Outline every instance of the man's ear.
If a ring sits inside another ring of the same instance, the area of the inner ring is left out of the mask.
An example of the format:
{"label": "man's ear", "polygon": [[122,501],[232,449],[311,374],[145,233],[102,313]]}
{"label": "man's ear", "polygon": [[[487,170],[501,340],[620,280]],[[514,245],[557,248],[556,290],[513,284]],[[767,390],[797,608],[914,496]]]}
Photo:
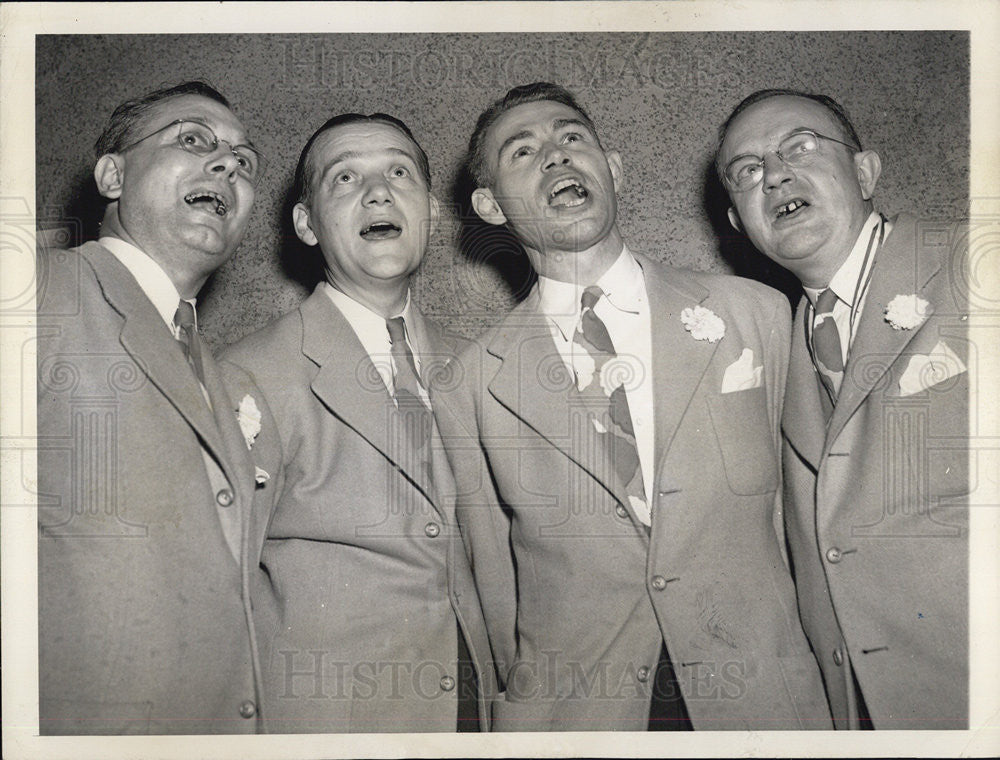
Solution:
{"label": "man's ear", "polygon": [[433,193],[429,193],[430,216],[429,221],[430,223],[429,236],[433,235],[437,228],[440,217],[440,206],[439,202]]}
{"label": "man's ear", "polygon": [[870,200],[874,194],[874,190],[881,173],[881,159],[875,151],[865,150],[854,154],[854,160],[859,184],[864,200]]}
{"label": "man's ear", "polygon": [[608,150],[605,154],[612,176],[616,193],[620,191],[623,184],[623,166],[620,154],[617,150]]}
{"label": "man's ear", "polygon": [[729,207],[727,212],[730,223],[735,230],[742,233],[744,230],[738,213],[734,207]]}
{"label": "man's ear", "polygon": [[121,196],[124,172],[124,158],[119,153],[108,153],[100,157],[95,165],[94,172],[94,177],[98,190],[102,196],[114,200]]}
{"label": "man's ear", "polygon": [[472,204],[475,211],[482,220],[490,224],[497,225],[501,225],[506,223],[507,219],[491,190],[487,188],[478,188],[472,192]]}
{"label": "man's ear", "polygon": [[299,239],[308,246],[315,246],[318,241],[310,225],[310,220],[309,211],[304,203],[298,201],[292,209],[293,225]]}

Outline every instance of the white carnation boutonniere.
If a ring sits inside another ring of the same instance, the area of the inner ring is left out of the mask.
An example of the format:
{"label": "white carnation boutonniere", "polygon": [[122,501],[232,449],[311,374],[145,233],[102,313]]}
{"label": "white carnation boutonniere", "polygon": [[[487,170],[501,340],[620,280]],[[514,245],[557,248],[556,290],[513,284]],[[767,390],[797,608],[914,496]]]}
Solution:
{"label": "white carnation boutonniere", "polygon": [[238,423],[248,450],[251,450],[254,442],[261,430],[261,412],[257,406],[254,398],[247,393],[240,402],[237,411],[237,415]]}
{"label": "white carnation boutonniere", "polygon": [[932,312],[932,308],[929,302],[913,293],[909,295],[896,295],[889,303],[885,310],[885,319],[894,330],[908,330],[916,328],[923,323]]}
{"label": "white carnation boutonniere", "polygon": [[725,322],[711,310],[701,306],[696,306],[682,310],[680,317],[687,331],[697,340],[702,340],[715,344],[725,336]]}

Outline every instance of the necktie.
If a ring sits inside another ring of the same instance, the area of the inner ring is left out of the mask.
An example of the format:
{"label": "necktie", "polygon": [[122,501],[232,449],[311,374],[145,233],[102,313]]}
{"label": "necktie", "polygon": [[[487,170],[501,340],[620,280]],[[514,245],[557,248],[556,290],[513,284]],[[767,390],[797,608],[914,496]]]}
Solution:
{"label": "necktie", "polygon": [[605,325],[593,308],[604,294],[598,286],[590,286],[584,290],[581,299],[582,312],[580,326],[574,334],[573,341],[586,350],[594,362],[593,374],[582,389],[578,380],[578,389],[585,398],[593,399],[604,406],[603,421],[595,419],[595,428],[603,439],[605,451],[611,457],[611,465],[625,488],[631,504],[638,515],[645,520],[649,515],[633,426],[625,388],[615,372],[616,350]]}
{"label": "necktie", "polygon": [[835,405],[844,375],[844,366],[842,349],[839,332],[833,316],[833,309],[837,301],[837,296],[829,287],[819,295],[815,308],[812,337],[814,362],[818,371],[821,383]]}
{"label": "necktie", "polygon": [[195,325],[195,314],[193,304],[181,299],[174,316],[174,323],[177,328],[178,341],[182,346],[186,357],[200,383],[204,386],[204,378],[202,360],[201,346]]}
{"label": "necktie", "polygon": [[430,443],[433,421],[431,411],[424,402],[421,393],[423,387],[416,369],[414,358],[405,337],[404,319],[400,316],[385,320],[391,342],[391,354],[394,365],[394,396],[401,425],[399,444],[404,445],[404,451],[398,452],[401,457],[423,468],[428,482],[432,482],[432,472],[430,454]]}

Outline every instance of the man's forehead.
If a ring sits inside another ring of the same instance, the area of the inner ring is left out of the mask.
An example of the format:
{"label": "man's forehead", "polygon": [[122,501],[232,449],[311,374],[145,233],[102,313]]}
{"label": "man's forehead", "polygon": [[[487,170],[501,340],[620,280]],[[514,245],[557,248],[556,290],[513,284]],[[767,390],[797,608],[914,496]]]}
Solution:
{"label": "man's forehead", "polygon": [[186,119],[204,122],[217,131],[228,131],[238,137],[240,142],[245,141],[246,134],[243,125],[232,111],[222,104],[210,98],[195,94],[186,94],[165,99],[152,105],[145,115],[144,126],[155,128],[178,119]]}
{"label": "man's forehead", "polygon": [[491,129],[491,139],[503,141],[513,131],[531,131],[561,126],[568,123],[586,125],[584,118],[576,109],[557,101],[541,100],[517,105],[504,112],[494,123]]}
{"label": "man's forehead", "polygon": [[807,98],[781,95],[766,99],[750,106],[735,118],[728,129],[723,148],[724,153],[740,151],[746,145],[759,142],[769,142],[780,138],[798,129],[811,129],[832,136],[840,136],[842,130],[834,114],[822,104]]}
{"label": "man's forehead", "polygon": [[313,163],[321,165],[342,157],[349,158],[382,154],[394,156],[405,156],[417,162],[419,150],[413,140],[395,126],[382,122],[357,122],[334,127],[326,131],[316,140],[310,153],[310,159]]}

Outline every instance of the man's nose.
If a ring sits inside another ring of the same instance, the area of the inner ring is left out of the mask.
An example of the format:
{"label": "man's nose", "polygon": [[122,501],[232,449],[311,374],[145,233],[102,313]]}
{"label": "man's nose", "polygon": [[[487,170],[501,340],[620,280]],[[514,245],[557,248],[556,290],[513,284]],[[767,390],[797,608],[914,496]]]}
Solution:
{"label": "man's nose", "polygon": [[239,159],[227,145],[220,144],[217,150],[209,159],[206,166],[206,170],[212,174],[225,174],[230,182],[235,182],[238,175],[239,163]]}
{"label": "man's nose", "polygon": [[561,145],[554,143],[547,143],[544,148],[542,170],[546,171],[554,167],[564,165],[568,165],[571,161],[569,154]]}
{"label": "man's nose", "polygon": [[370,180],[366,184],[362,202],[366,205],[374,205],[391,204],[393,201],[390,189],[386,181],[381,176]]}
{"label": "man's nose", "polygon": [[785,161],[779,156],[777,152],[773,151],[764,155],[762,162],[762,186],[765,192],[767,192],[778,187],[785,182],[791,181],[794,177],[794,173]]}

